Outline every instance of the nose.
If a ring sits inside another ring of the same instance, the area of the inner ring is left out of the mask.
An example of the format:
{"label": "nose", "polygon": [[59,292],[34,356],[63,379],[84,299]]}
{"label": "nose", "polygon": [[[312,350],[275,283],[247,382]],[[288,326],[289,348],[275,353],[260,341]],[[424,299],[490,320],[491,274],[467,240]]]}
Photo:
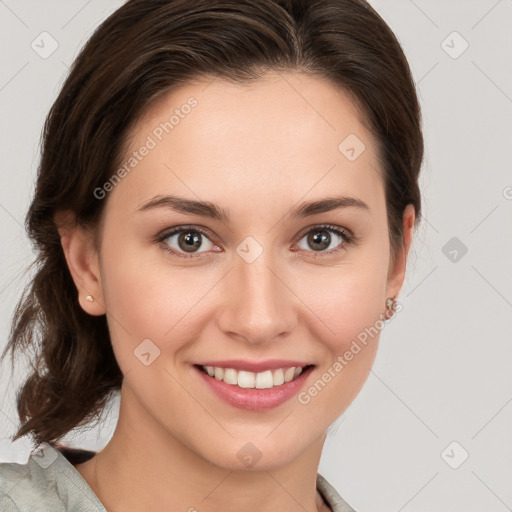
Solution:
{"label": "nose", "polygon": [[248,263],[237,256],[234,263],[234,267],[224,281],[223,302],[218,311],[217,319],[219,328],[227,335],[240,338],[249,343],[255,345],[269,343],[292,332],[297,323],[297,306],[300,302],[286,283],[285,273],[264,251],[255,261]]}

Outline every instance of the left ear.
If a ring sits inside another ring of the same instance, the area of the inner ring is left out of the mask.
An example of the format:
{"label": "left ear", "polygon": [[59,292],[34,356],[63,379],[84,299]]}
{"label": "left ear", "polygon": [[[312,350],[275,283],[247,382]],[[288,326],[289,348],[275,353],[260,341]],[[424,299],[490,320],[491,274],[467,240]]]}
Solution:
{"label": "left ear", "polygon": [[404,210],[402,219],[403,231],[403,245],[396,251],[395,258],[390,260],[390,265],[388,270],[387,297],[392,297],[398,295],[403,284],[405,277],[407,258],[412,241],[415,217],[415,210],[413,204],[408,204]]}

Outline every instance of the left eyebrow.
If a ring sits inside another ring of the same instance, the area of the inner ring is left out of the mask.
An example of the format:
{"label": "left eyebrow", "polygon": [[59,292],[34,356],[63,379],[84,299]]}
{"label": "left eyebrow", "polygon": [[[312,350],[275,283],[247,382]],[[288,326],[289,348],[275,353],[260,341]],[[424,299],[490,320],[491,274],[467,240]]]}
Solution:
{"label": "left eyebrow", "polygon": [[291,218],[301,218],[342,208],[346,208],[353,207],[369,211],[370,209],[366,203],[359,199],[354,197],[340,196],[334,196],[319,200],[300,204],[296,209],[291,212]]}
{"label": "left eyebrow", "polygon": [[[230,219],[228,211],[210,202],[204,201],[199,201],[173,195],[158,195],[141,205],[136,211],[140,213],[154,208],[163,207],[169,208],[180,213],[187,213],[215,219],[229,224]],[[352,207],[369,211],[370,209],[366,203],[359,199],[354,197],[340,196],[334,196],[310,202],[306,202],[300,203],[298,207],[292,210],[289,215],[292,219],[303,218],[341,208],[347,208]]]}

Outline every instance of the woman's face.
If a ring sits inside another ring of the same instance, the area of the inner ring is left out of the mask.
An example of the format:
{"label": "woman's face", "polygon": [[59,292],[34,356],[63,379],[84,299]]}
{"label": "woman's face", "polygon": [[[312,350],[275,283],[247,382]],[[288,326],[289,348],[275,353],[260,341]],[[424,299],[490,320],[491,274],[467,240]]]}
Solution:
{"label": "woman's face", "polygon": [[[250,85],[234,85],[220,79],[187,85],[157,100],[136,125],[125,159],[128,163],[118,182],[107,194],[98,271],[97,302],[105,305],[115,355],[124,375],[122,407],[143,412],[145,425],[154,425],[155,436],[170,436],[202,458],[224,468],[248,468],[258,458],[257,468],[273,468],[295,459],[309,447],[322,442],[327,428],[348,406],[364,384],[376,354],[380,313],[384,312],[386,298],[399,292],[404,269],[391,266],[384,186],[377,159],[375,142],[349,98],[323,80],[296,73],[271,74]],[[224,368],[210,371],[229,382],[209,376],[200,365]],[[289,367],[303,367],[302,373],[289,382],[281,383],[296,373]],[[307,206],[327,199],[335,200],[323,205]],[[176,228],[183,228],[183,233],[169,233]]]}

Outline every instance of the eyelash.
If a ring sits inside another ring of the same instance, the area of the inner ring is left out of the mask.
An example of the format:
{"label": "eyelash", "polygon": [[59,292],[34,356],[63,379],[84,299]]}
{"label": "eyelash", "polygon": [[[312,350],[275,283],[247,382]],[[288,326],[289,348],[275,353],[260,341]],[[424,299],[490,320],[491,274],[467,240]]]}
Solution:
{"label": "eyelash", "polygon": [[[345,240],[335,249],[328,251],[305,251],[313,253],[313,258],[321,257],[324,255],[331,255],[339,252],[347,246],[354,245],[358,243],[357,237],[347,229],[328,224],[314,226],[300,236],[298,240],[299,241],[312,232],[324,230],[323,231],[331,231]],[[163,244],[163,249],[173,255],[186,259],[199,258],[204,253],[193,253],[189,256],[186,256],[182,253],[170,248],[170,246],[164,242],[173,235],[191,231],[199,233],[209,239],[211,238],[206,231],[197,226],[183,226],[178,228],[174,228],[169,231],[165,231],[159,234],[155,237],[154,242],[159,244]]]}

